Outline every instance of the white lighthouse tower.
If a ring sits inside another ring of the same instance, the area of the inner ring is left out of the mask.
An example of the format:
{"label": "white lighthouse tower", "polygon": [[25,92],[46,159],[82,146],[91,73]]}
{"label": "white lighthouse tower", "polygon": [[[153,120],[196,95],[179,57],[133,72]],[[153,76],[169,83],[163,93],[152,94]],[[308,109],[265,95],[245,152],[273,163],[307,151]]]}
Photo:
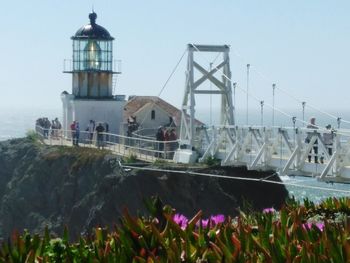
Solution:
{"label": "white lighthouse tower", "polygon": [[72,74],[72,93],[70,94],[66,91],[62,92],[61,97],[63,104],[63,130],[70,130],[70,124],[74,121],[79,121],[81,130],[85,130],[88,125],[90,120],[108,124],[109,132],[114,133],[119,133],[120,125],[122,121],[122,116],[125,103],[125,96],[114,96],[113,91],[113,75],[121,72],[113,71],[113,41],[114,39],[106,29],[96,23],[97,14],[93,12],[89,14],[90,23],[80,28],[72,38],[73,42],[73,52],[71,68],[63,72]]}

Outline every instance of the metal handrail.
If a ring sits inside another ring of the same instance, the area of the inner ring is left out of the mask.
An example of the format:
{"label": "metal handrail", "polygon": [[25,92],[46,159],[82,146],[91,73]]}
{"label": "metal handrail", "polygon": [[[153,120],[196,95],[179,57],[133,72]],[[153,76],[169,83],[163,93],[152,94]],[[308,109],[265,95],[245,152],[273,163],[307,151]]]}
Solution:
{"label": "metal handrail", "polygon": [[[167,160],[172,159],[178,145],[178,140],[168,141],[160,141],[134,137],[129,137],[124,135],[102,132],[102,144],[101,148],[107,148],[119,154],[128,155],[135,154],[144,159],[151,159],[148,157],[155,157],[158,159],[163,159]],[[67,143],[73,142],[75,131],[73,130],[53,129],[36,126],[36,131],[46,144],[55,145],[70,145]],[[97,136],[97,132],[91,133],[88,131],[79,131],[78,145],[95,148],[99,146]]]}

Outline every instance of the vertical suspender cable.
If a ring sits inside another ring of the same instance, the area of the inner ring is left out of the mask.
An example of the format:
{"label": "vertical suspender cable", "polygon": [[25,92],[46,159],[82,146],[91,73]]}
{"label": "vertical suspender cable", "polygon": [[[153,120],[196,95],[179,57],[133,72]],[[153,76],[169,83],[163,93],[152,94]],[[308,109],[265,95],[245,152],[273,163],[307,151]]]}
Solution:
{"label": "vertical suspender cable", "polygon": [[[210,125],[212,125],[212,94],[210,94]],[[210,65],[209,73],[210,72],[211,72],[213,64],[211,61],[209,65]],[[212,83],[210,80],[210,91],[212,91]]]}
{"label": "vertical suspender cable", "polygon": [[302,114],[303,122],[303,126],[305,126],[305,109],[306,103],[304,100],[302,103]]}
{"label": "vertical suspender cable", "polygon": [[237,83],[235,81],[233,84],[233,124],[236,125],[236,87]]}
{"label": "vertical suspender cable", "polygon": [[264,100],[260,101],[261,113],[261,126],[263,126],[263,113],[264,101],[262,101]]}
{"label": "vertical suspender cable", "polygon": [[275,94],[276,84],[272,84],[273,91],[272,106],[272,127],[274,127],[275,123]]}
{"label": "vertical suspender cable", "polygon": [[293,146],[296,147],[296,117],[294,116],[292,117],[293,127]]}
{"label": "vertical suspender cable", "polygon": [[246,95],[247,93],[246,100],[246,125],[248,125],[249,121],[248,117],[249,113],[248,107],[249,101],[249,78],[250,64],[247,64],[247,80]]}

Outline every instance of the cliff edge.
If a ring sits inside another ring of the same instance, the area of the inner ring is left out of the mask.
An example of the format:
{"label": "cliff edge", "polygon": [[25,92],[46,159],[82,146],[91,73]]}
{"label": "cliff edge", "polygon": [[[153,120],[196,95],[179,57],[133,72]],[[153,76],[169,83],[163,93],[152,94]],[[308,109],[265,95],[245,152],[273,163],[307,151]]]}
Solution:
{"label": "cliff edge", "polygon": [[[284,186],[259,182],[224,179],[179,173],[121,168],[118,164],[118,157],[107,152],[94,149],[85,148],[56,146],[47,146],[29,138],[25,138],[0,142],[0,237],[7,238],[13,231],[27,229],[33,232],[42,232],[46,225],[52,233],[61,234],[64,226],[68,226],[72,239],[83,233],[87,233],[92,227],[101,226],[111,226],[118,221],[124,207],[127,207],[132,214],[145,213],[144,199],[156,195],[160,196],[164,203],[169,204],[179,212],[191,217],[201,208],[206,215],[222,213],[228,215],[237,215],[237,208],[247,201],[256,209],[272,207],[280,208],[288,194]],[[255,178],[263,178],[272,174],[265,172],[248,171],[243,168],[201,168],[192,168],[196,172]],[[170,164],[166,169],[177,170],[176,166]],[[268,179],[280,181],[278,176],[274,175]]]}

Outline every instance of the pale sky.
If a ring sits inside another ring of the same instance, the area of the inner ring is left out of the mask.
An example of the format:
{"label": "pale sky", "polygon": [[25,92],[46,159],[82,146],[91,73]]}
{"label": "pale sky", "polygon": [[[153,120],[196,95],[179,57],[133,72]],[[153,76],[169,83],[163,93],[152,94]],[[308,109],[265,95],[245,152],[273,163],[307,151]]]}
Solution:
{"label": "pale sky", "polygon": [[[122,59],[122,73],[119,77],[116,93],[128,95],[157,95],[184,51],[188,43],[207,44],[227,44],[231,46],[231,64],[232,78],[241,88],[246,89],[246,64],[251,63],[250,91],[267,103],[271,103],[273,82],[297,98],[322,109],[335,108],[348,108],[350,81],[350,15],[350,1],[301,0],[249,1],[222,0],[130,1],[114,1],[110,0],[90,1],[82,0],[22,1],[15,0],[1,2],[1,37],[0,46],[2,62],[0,66],[0,108],[39,107],[61,108],[60,93],[65,90],[71,93],[71,74],[62,74],[64,58],[71,59],[72,49],[72,42],[70,38],[82,26],[89,22],[88,15],[93,5],[98,17],[96,22],[106,28],[114,38],[114,59]],[[182,101],[185,79],[186,59],[184,59],[162,94],[162,98],[179,107]],[[276,99],[276,107],[285,108],[302,108],[299,103],[277,90]],[[246,97],[244,93],[237,91],[237,109],[244,109]],[[208,105],[208,98],[204,98],[197,104],[203,107]],[[250,100],[249,105],[258,109],[258,102]],[[200,58],[206,65],[208,60]]]}

